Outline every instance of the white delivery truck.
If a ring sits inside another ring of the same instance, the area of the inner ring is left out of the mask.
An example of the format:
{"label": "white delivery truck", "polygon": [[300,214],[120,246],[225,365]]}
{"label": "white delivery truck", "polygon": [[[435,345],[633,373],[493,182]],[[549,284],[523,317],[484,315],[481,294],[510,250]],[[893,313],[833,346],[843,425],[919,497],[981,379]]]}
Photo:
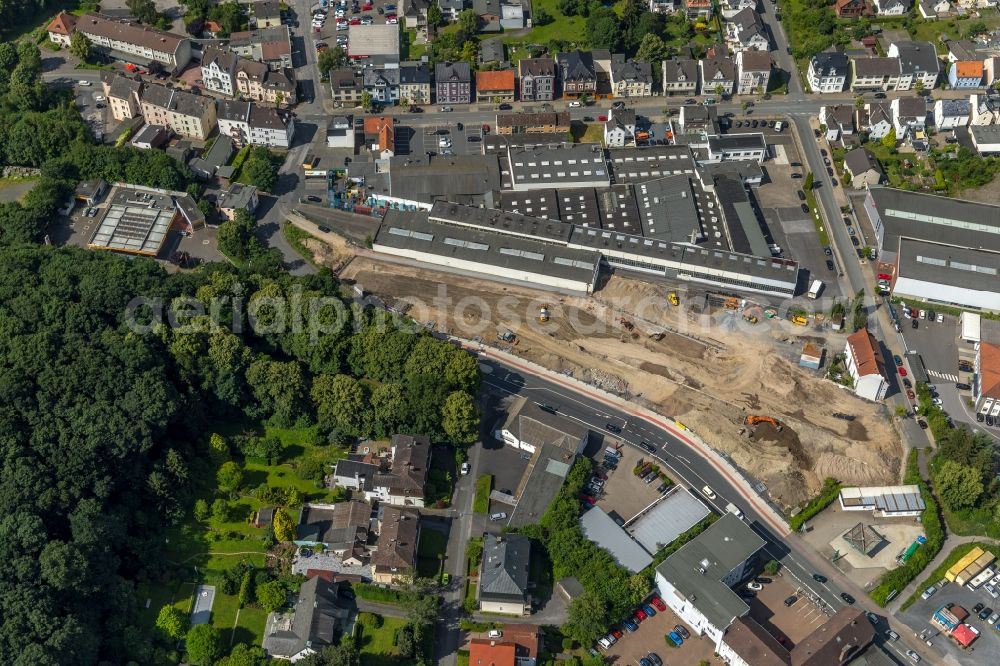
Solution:
{"label": "white delivery truck", "polygon": [[812,299],[816,299],[823,288],[823,282],[820,280],[813,280],[808,291],[807,296]]}

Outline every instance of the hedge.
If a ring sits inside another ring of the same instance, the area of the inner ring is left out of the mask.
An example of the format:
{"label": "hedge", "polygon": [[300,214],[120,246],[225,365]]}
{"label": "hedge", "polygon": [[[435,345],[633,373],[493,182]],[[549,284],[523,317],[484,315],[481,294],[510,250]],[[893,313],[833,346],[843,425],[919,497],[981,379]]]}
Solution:
{"label": "hedge", "polygon": [[938,504],[925,481],[920,476],[918,464],[918,450],[912,449],[908,457],[907,468],[904,480],[904,484],[917,484],[926,508],[920,516],[926,541],[913,555],[907,563],[884,574],[878,585],[870,592],[870,596],[880,607],[884,607],[893,593],[901,591],[921,573],[940,551],[943,546],[945,535]]}
{"label": "hedge", "polygon": [[843,485],[835,479],[831,478],[825,478],[824,485],[819,495],[810,500],[802,509],[799,513],[789,519],[790,528],[794,531],[798,531],[806,521],[815,516],[833,502],[838,496]]}
{"label": "hedge", "polygon": [[405,603],[413,599],[415,595],[410,591],[390,589],[383,588],[376,585],[363,583],[354,583],[352,586],[355,593],[360,598],[372,601],[398,604]]}
{"label": "hedge", "polygon": [[489,512],[490,497],[493,479],[492,475],[484,474],[477,479],[474,499],[473,504],[473,513],[484,514]]}

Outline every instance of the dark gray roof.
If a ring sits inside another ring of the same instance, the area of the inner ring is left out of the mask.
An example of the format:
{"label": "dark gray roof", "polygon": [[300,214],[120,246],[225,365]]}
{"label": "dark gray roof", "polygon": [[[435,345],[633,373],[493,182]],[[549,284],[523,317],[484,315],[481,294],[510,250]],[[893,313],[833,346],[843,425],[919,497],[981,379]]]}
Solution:
{"label": "dark gray roof", "polygon": [[582,514],[580,518],[581,529],[586,537],[600,547],[608,551],[617,562],[632,573],[637,573],[647,567],[653,560],[652,556],[606,513],[600,507],[594,507]]}
{"label": "dark gray roof", "polygon": [[501,192],[501,210],[536,217],[559,220],[560,215],[558,194],[562,192],[554,189],[544,189],[522,192],[506,190]]}
{"label": "dark gray roof", "polygon": [[689,147],[682,145],[672,146],[653,146],[618,149],[609,152],[609,163],[616,183],[630,182],[634,183],[655,180],[674,175],[693,175],[695,171],[695,164]]}
{"label": "dark gray roof", "polygon": [[524,58],[519,61],[519,77],[523,77],[527,75],[536,76],[556,76],[557,72],[557,66],[555,60],[547,57],[541,58]]}
{"label": "dark gray roof", "polygon": [[378,466],[373,464],[355,460],[347,459],[339,459],[335,467],[334,476],[344,478],[358,478],[360,481],[360,486],[361,490],[366,491],[372,490],[374,477],[379,470]]}
{"label": "dark gray roof", "polygon": [[86,13],[77,20],[76,30],[85,33],[144,47],[156,51],[175,54],[181,42],[188,41],[185,36],[163,31],[145,26],[135,21],[119,20],[100,14],[92,13]]}
{"label": "dark gray roof", "polygon": [[971,107],[968,99],[946,99],[941,101],[942,113],[943,117],[954,117],[969,116]]}
{"label": "dark gray roof", "polygon": [[453,225],[459,225],[488,230],[495,230],[500,233],[562,244],[568,241],[572,226],[549,220],[496,210],[461,205],[452,202],[438,201],[433,205],[428,218]]}
{"label": "dark gray roof", "polygon": [[[601,257],[595,252],[568,248],[527,238],[520,238],[491,231],[439,223],[429,220],[424,212],[405,212],[389,209],[378,231],[374,243],[378,246],[410,250],[498,267],[517,272],[559,277],[591,285]],[[497,211],[489,211],[503,215],[513,215]]]}
{"label": "dark gray roof", "polygon": [[361,73],[352,68],[343,68],[330,71],[330,76],[331,86],[334,91],[341,90],[360,90],[363,84],[363,77]]}
{"label": "dark gray roof", "polygon": [[454,62],[452,63],[437,63],[435,66],[435,83],[441,83],[452,82],[467,83],[471,82],[471,71],[469,63],[465,62]]}
{"label": "dark gray roof", "polygon": [[871,169],[883,174],[882,169],[876,158],[866,148],[857,148],[848,152],[844,158],[845,167],[852,174],[852,178]]}
{"label": "dark gray roof", "polygon": [[523,601],[527,592],[530,560],[530,538],[516,534],[496,535],[485,533],[484,538],[482,561],[480,569],[479,594],[481,600],[494,601]]}
{"label": "dark gray roof", "polygon": [[206,46],[202,51],[202,58],[201,63],[203,67],[211,65],[213,62],[218,64],[219,68],[224,71],[231,72],[238,60],[238,56],[229,50],[214,46]]}
{"label": "dark gray roof", "polygon": [[431,80],[430,70],[425,63],[402,63],[399,69],[399,83],[411,85],[422,84],[429,84]]}
{"label": "dark gray roof", "polygon": [[387,68],[385,69],[372,67],[364,68],[363,78],[365,86],[398,86],[400,81],[400,70],[397,68]]}
{"label": "dark gray roof", "polygon": [[572,144],[564,143],[555,148],[541,147],[531,149],[523,148],[511,148],[510,153],[510,166],[514,187],[541,180],[556,184],[596,185],[598,183],[609,183],[610,179],[602,147],[598,144]]}
{"label": "dark gray roof", "polygon": [[154,84],[150,84],[145,89],[142,96],[142,101],[155,106],[166,109],[169,108],[171,98],[173,90],[164,86]]}
{"label": "dark gray roof", "polygon": [[490,204],[493,200],[493,192],[500,190],[500,171],[496,155],[471,155],[467,156],[399,156],[391,158],[389,176],[383,193],[402,198],[431,203],[441,199],[477,205],[481,203]]}
{"label": "dark gray roof", "polygon": [[663,61],[663,77],[664,81],[680,82],[683,74],[684,83],[698,81],[698,62],[684,58],[670,58],[672,59]]}
{"label": "dark gray roof", "polygon": [[683,597],[703,614],[713,626],[722,629],[728,627],[734,618],[744,616],[750,608],[722,579],[735,568],[759,551],[765,544],[764,540],[740,519],[728,512],[700,535],[683,546],[658,566],[655,570],[672,584]]}
{"label": "dark gray roof", "polygon": [[171,99],[171,109],[186,116],[202,117],[210,107],[215,105],[215,99],[208,97],[174,89],[174,97]]}
{"label": "dark gray roof", "polygon": [[936,243],[970,248],[995,249],[1000,245],[1000,207],[992,205],[879,186],[871,186],[868,195],[874,204],[884,227],[884,237],[883,248],[895,253],[900,236]]}
{"label": "dark gray roof", "polygon": [[220,100],[217,112],[218,119],[246,121],[249,115],[250,105],[250,101],[232,100]]}
{"label": "dark gray roof", "polygon": [[191,160],[189,166],[199,175],[205,178],[211,178],[216,172],[216,170],[223,166],[228,162],[234,151],[234,146],[232,138],[224,134],[218,136],[208,151],[202,156]]}
{"label": "dark gray roof", "polygon": [[927,112],[927,106],[925,100],[921,97],[902,97],[895,101],[898,103],[898,113],[901,118],[926,118]]}
{"label": "dark gray roof", "polygon": [[905,73],[940,72],[940,65],[934,45],[929,42],[902,41],[892,43],[897,48],[901,66],[901,71]]}
{"label": "dark gray roof", "polygon": [[521,482],[521,492],[516,505],[509,519],[509,525],[516,527],[532,524],[537,524],[563,484],[576,456],[563,448],[550,444],[543,444],[534,457],[534,463],[529,468],[528,477]]}
{"label": "dark gray roof", "polygon": [[733,251],[765,257],[771,255],[768,245],[755,210],[751,203],[745,187],[740,180],[726,176],[715,177],[715,192],[721,207],[725,223],[729,233]]}
{"label": "dark gray roof", "polygon": [[552,414],[543,410],[533,401],[521,398],[511,404],[503,429],[508,431],[520,441],[536,447],[548,443],[573,453],[580,449],[580,443],[589,436],[589,428],[558,414]]}
{"label": "dark gray roof", "polygon": [[622,61],[613,61],[611,67],[613,80],[618,81],[622,80],[629,81],[636,81],[644,83],[652,83],[653,77],[651,63],[639,60],[632,60]]}
{"label": "dark gray roof", "polygon": [[220,208],[228,208],[233,209],[246,208],[252,200],[256,192],[256,187],[251,185],[244,185],[240,183],[232,183],[228,190],[224,190],[220,195],[217,203]]}
{"label": "dark gray roof", "polygon": [[280,4],[274,0],[259,0],[253,3],[254,15],[259,18],[280,18]]}
{"label": "dark gray roof", "polygon": [[639,216],[639,211],[632,185],[626,184],[619,184],[608,187],[594,189],[601,217],[601,228],[629,233],[642,233],[642,225]]}
{"label": "dark gray roof", "polygon": [[594,188],[562,188],[555,190],[560,212],[559,219],[565,222],[592,228],[601,228],[600,213]]}
{"label": "dark gray roof", "polygon": [[900,243],[898,258],[899,267],[898,274],[900,279],[910,279],[942,284],[960,288],[1000,293],[1000,243],[994,245],[991,250],[969,249],[903,238]]}
{"label": "dark gray roof", "polygon": [[642,235],[647,238],[677,242],[689,242],[692,231],[701,231],[701,225],[696,208],[689,175],[674,175],[661,178],[646,180],[636,185],[634,190],[640,220],[642,224]]}
{"label": "dark gray roof", "polygon": [[766,142],[762,134],[727,134],[708,137],[709,148],[711,151],[726,150],[751,150],[766,149]]}
{"label": "dark gray roof", "polygon": [[843,52],[830,51],[826,51],[814,55],[811,60],[811,64],[814,70],[821,76],[847,76],[849,65],[847,56]]}
{"label": "dark gray roof", "polygon": [[503,41],[499,38],[493,38],[480,41],[479,56],[479,63],[500,62],[505,61],[505,51]]}
{"label": "dark gray roof", "polygon": [[330,583],[320,577],[315,577],[302,584],[295,607],[293,619],[287,628],[278,626],[264,638],[264,648],[272,656],[295,656],[307,647],[317,650],[333,643],[338,630],[338,624],[344,625],[350,613],[348,603],[339,596],[340,584]]}
{"label": "dark gray roof", "polygon": [[976,44],[969,40],[964,39],[958,40],[949,40],[947,44],[950,54],[954,56],[957,60],[979,60],[983,58],[977,51]]}
{"label": "dark gray roof", "polygon": [[166,128],[162,125],[146,125],[133,139],[133,143],[149,143],[157,140],[162,135],[166,135]]}
{"label": "dark gray roof", "polygon": [[121,75],[117,75],[113,79],[109,88],[108,96],[121,99],[132,99],[135,94],[141,94],[144,87],[143,83]]}
{"label": "dark gray roof", "polygon": [[898,76],[900,73],[900,62],[899,58],[885,57],[872,57],[868,58],[857,58],[853,59],[854,71],[856,76],[866,77],[881,76]]}
{"label": "dark gray roof", "polygon": [[250,104],[249,121],[250,127],[272,129],[286,129],[291,121],[291,113],[286,110],[279,110],[272,107],[254,103]]}
{"label": "dark gray roof", "polygon": [[732,59],[728,57],[717,57],[715,58],[707,58],[702,61],[702,66],[705,85],[736,80],[736,68]]}
{"label": "dark gray roof", "polygon": [[561,71],[561,78],[565,81],[584,81],[596,79],[596,74],[591,53],[576,50],[558,54],[558,60]]}

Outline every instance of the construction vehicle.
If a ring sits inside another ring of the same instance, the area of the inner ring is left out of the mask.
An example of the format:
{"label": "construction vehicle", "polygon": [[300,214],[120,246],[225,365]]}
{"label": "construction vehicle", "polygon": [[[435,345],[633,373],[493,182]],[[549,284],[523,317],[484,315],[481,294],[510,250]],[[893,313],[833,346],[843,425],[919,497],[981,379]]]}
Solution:
{"label": "construction vehicle", "polygon": [[714,293],[710,293],[706,295],[707,305],[715,307],[722,307],[731,310],[737,310],[739,307],[739,298],[733,295]]}
{"label": "construction vehicle", "polygon": [[772,307],[764,309],[764,316],[768,319],[774,318],[777,314],[777,309]]}
{"label": "construction vehicle", "polygon": [[753,314],[748,312],[743,312],[743,319],[751,324],[757,324],[759,320],[757,316]]}
{"label": "construction vehicle", "polygon": [[676,292],[671,291],[668,295],[668,299],[671,305],[675,306],[679,306],[679,298]]}
{"label": "construction vehicle", "polygon": [[808,318],[802,315],[794,315],[791,320],[794,325],[804,326],[808,325]]}
{"label": "construction vehicle", "polygon": [[748,415],[745,420],[745,424],[748,425],[755,426],[761,423],[770,423],[777,431],[781,431],[783,427],[777,420],[769,416],[755,415]]}
{"label": "construction vehicle", "polygon": [[498,331],[497,338],[503,342],[514,345],[517,345],[519,341],[517,337],[513,332],[508,329],[503,331]]}
{"label": "construction vehicle", "polygon": [[631,331],[635,328],[633,323],[623,317],[619,317],[619,322],[627,331]]}
{"label": "construction vehicle", "polygon": [[542,305],[539,310],[538,320],[543,323],[548,321],[550,316],[547,306]]}

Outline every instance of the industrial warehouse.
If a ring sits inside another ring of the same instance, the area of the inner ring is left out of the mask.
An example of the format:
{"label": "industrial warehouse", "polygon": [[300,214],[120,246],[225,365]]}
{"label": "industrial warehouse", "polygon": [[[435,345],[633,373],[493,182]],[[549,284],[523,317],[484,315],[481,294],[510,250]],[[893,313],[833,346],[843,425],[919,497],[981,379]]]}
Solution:
{"label": "industrial warehouse", "polygon": [[897,275],[892,291],[894,296],[973,309],[1000,310],[1000,299],[997,294],[1000,271],[1000,206],[978,203],[878,186],[869,188],[864,204],[877,240],[880,260],[896,265]]}
{"label": "industrial warehouse", "polygon": [[374,250],[454,270],[569,292],[593,293],[602,267],[703,284],[714,287],[789,298],[801,290],[798,262],[773,256],[776,251],[748,185],[759,182],[761,173],[756,157],[700,165],[687,145],[613,151],[611,159],[598,144],[545,143],[535,134],[520,141],[515,134],[484,142],[482,156],[393,157],[371,167],[350,168],[350,179],[364,182],[372,204],[388,209],[382,225],[372,242]]}

